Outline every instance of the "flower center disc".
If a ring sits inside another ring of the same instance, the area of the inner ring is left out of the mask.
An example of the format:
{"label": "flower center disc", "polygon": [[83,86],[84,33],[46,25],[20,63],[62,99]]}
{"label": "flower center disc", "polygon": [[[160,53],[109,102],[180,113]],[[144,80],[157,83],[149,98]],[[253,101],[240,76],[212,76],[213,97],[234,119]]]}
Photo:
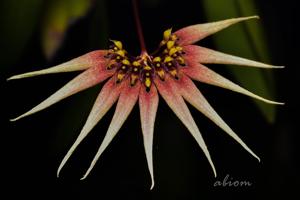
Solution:
{"label": "flower center disc", "polygon": [[130,78],[130,85],[133,86],[140,80],[145,87],[146,91],[150,91],[150,88],[153,82],[153,79],[157,77],[164,81],[166,73],[168,73],[175,79],[179,79],[178,71],[180,67],[185,67],[185,61],[182,55],[184,54],[183,49],[178,43],[178,37],[174,34],[171,33],[171,29],[167,29],[163,35],[163,39],[160,43],[158,48],[153,54],[149,55],[145,52],[139,56],[135,57],[130,55],[123,47],[122,41],[111,40],[112,44],[110,45],[108,54],[105,57],[109,59],[107,67],[107,71],[108,70],[116,69],[116,84],[120,83],[128,77]]}

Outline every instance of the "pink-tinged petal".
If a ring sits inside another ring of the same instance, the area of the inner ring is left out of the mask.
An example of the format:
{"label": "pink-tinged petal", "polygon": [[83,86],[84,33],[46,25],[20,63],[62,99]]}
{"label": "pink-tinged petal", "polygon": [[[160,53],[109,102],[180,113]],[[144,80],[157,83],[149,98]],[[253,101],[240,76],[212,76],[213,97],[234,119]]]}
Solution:
{"label": "pink-tinged petal", "polygon": [[247,59],[227,54],[216,51],[206,48],[194,45],[188,45],[183,48],[186,55],[185,54],[186,59],[193,60],[204,64],[208,63],[209,64],[225,64],[238,65],[255,67],[264,68],[284,68],[284,66],[276,66],[263,63],[254,61]]}
{"label": "pink-tinged petal", "polygon": [[165,80],[166,81],[162,81],[159,79],[155,79],[155,85],[156,85],[159,92],[168,105],[187,128],[203,151],[210,164],[214,174],[216,177],[216,171],[208,150],[203,138],[190,112],[181,95],[180,92],[179,88],[177,88],[177,85],[173,79],[168,75]]}
{"label": "pink-tinged petal", "polygon": [[96,50],[83,55],[79,57],[73,59],[69,61],[56,66],[52,67],[42,70],[35,71],[17,75],[15,75],[7,79],[8,80],[25,78],[30,77],[47,74],[56,73],[67,72],[84,70],[89,68],[93,66],[99,65],[99,67],[103,67],[103,65],[106,61],[107,60],[103,57],[107,54],[107,50]]}
{"label": "pink-tinged petal", "polygon": [[175,32],[179,39],[179,44],[181,45],[185,45],[192,44],[206,37],[222,30],[230,26],[239,22],[251,19],[258,18],[260,17],[256,16],[251,16],[249,17],[245,17],[235,18],[219,21],[209,23],[193,25],[183,28]]}
{"label": "pink-tinged petal", "polygon": [[129,84],[129,78],[127,82],[126,80],[127,87],[126,85],[120,95],[116,108],[115,112],[110,125],[101,145],[100,146],[97,153],[96,154],[88,169],[84,175],[81,179],[82,180],[86,178],[95,165],[97,161],[102,154],[103,152],[110,143],[117,133],[127,118],[137,101],[139,93],[140,87],[140,82],[137,82],[136,86],[130,87]]}
{"label": "pink-tinged petal", "polygon": [[222,129],[235,140],[245,149],[252,155],[257,159],[260,161],[259,157],[241,140],[238,136],[222,119],[211,106],[192,81],[187,76],[183,75],[179,81],[178,86],[179,89],[180,87],[180,91],[185,100],[186,100],[192,105],[206,116]]}
{"label": "pink-tinged petal", "polygon": [[16,118],[12,119],[11,120],[11,121],[15,121],[22,118],[42,110],[54,104],[63,99],[81,91],[97,84],[104,80],[113,75],[114,72],[111,70],[102,70],[97,66],[95,66],[85,71],[76,77],[56,92],[45,100],[27,112]]}
{"label": "pink-tinged petal", "polygon": [[74,151],[81,142],[102,118],[117,100],[121,92],[125,85],[125,81],[120,84],[116,84],[114,78],[111,78],[103,87],[100,92],[97,98],[91,111],[85,124],[76,140],[67,153],[63,159],[57,171],[57,178],[62,168],[68,160]]}
{"label": "pink-tinged petal", "polygon": [[283,105],[284,103],[277,102],[269,100],[268,100],[253,93],[241,87],[236,84],[225,78],[213,71],[201,64],[200,63],[187,61],[187,67],[182,68],[182,71],[187,75],[193,79],[202,82],[220,87],[234,91],[254,98],[263,101],[267,103],[274,104]]}
{"label": "pink-tinged petal", "polygon": [[153,154],[152,150],[153,144],[153,138],[154,126],[158,104],[159,100],[156,88],[154,85],[152,85],[150,91],[146,93],[146,89],[143,85],[140,91],[139,98],[139,104],[140,112],[141,124],[143,135],[144,147],[146,155],[148,167],[151,177],[152,182],[150,190],[154,187],[153,163]]}

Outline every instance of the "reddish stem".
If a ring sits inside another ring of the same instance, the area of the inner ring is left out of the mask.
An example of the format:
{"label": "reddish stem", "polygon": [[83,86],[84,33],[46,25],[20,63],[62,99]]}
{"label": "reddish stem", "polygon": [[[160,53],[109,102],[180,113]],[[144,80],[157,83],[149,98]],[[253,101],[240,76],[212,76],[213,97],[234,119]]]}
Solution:
{"label": "reddish stem", "polygon": [[143,34],[142,28],[139,16],[138,6],[137,4],[137,0],[132,0],[132,4],[133,8],[135,21],[138,35],[141,49],[142,53],[142,54],[146,53],[146,47]]}

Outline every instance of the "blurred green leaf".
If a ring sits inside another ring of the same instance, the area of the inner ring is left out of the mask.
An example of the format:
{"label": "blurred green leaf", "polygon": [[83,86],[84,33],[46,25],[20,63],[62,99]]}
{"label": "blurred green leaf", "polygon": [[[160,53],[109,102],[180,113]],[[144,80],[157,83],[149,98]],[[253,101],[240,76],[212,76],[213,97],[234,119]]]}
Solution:
{"label": "blurred green leaf", "polygon": [[[263,27],[260,21],[251,20],[234,26],[228,29],[224,30],[221,34],[217,34],[213,36],[214,41],[218,50],[235,55],[267,63],[270,63],[270,56],[268,51],[265,37]],[[231,67],[228,68],[234,77],[240,84],[242,86],[257,94],[269,99],[274,99],[275,95],[275,84],[272,72],[265,69],[246,69],[242,67]],[[222,1],[202,0],[206,15],[209,21],[213,21],[235,17],[256,15],[259,13],[256,9],[254,0],[230,0]],[[267,121],[271,123],[275,122],[276,112],[276,108],[274,105],[266,104],[257,100],[253,100],[261,111]]]}
{"label": "blurred green leaf", "polygon": [[1,55],[0,57],[1,67],[5,67],[10,66],[17,62],[23,51],[28,41],[32,35],[40,17],[43,1],[39,0],[1,0],[0,5],[0,22],[1,26],[0,37]]}
{"label": "blurred green leaf", "polygon": [[51,0],[47,5],[47,9],[44,18],[42,28],[42,44],[44,52],[47,58],[51,58],[62,43],[63,40],[68,27],[78,19],[86,14],[91,4],[91,0]]}

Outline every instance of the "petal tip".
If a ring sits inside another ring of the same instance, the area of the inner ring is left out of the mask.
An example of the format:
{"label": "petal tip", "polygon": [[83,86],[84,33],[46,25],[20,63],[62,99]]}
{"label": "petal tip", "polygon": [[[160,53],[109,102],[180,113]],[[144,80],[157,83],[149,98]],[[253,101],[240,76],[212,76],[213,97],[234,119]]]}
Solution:
{"label": "petal tip", "polygon": [[213,162],[208,151],[207,150],[203,153],[205,153],[206,157],[208,160],[214,175],[214,177],[217,177],[217,173]]}
{"label": "petal tip", "polygon": [[249,154],[250,153],[253,157],[257,159],[259,163],[261,161],[259,157],[250,149],[245,145],[246,146],[242,145],[246,150],[246,152],[247,150]]}
{"label": "petal tip", "polygon": [[265,65],[267,66],[264,68],[275,69],[282,69],[286,67],[284,66],[270,65]]}
{"label": "petal tip", "polygon": [[153,171],[154,170],[150,170],[151,179],[151,183],[150,190],[152,190],[153,189],[155,184]]}
{"label": "petal tip", "polygon": [[14,75],[6,79],[7,81],[19,79],[30,77],[28,75],[28,73],[26,73],[22,74]]}
{"label": "petal tip", "polygon": [[34,72],[27,72],[29,73],[25,73],[11,76],[12,77],[7,78],[7,81],[19,79],[26,78],[33,76]]}
{"label": "petal tip", "polygon": [[253,19],[259,19],[261,18],[257,15],[253,15],[253,16],[242,17],[234,18],[232,18],[238,20],[235,22],[239,22]]}
{"label": "petal tip", "polygon": [[217,176],[217,174],[215,170],[214,172],[214,178],[218,177]]}
{"label": "petal tip", "polygon": [[261,162],[261,159],[259,157],[255,158],[259,161],[257,162]]}
{"label": "petal tip", "polygon": [[277,105],[285,105],[285,103],[283,102],[269,101],[266,103]]}
{"label": "petal tip", "polygon": [[261,162],[261,160],[255,153],[251,152],[250,152],[253,157],[256,158],[259,163]]}
{"label": "petal tip", "polygon": [[278,105],[283,105],[286,103],[274,101],[266,99],[257,95],[250,94],[252,95],[248,95],[250,96],[257,99],[258,100],[262,101],[269,104]]}
{"label": "petal tip", "polygon": [[59,178],[62,167],[61,165],[60,165],[57,170],[56,175],[57,178]]}
{"label": "petal tip", "polygon": [[14,76],[12,76],[8,78],[5,80],[8,81],[15,79]]}
{"label": "petal tip", "polygon": [[16,117],[18,118],[9,119],[10,122],[14,122],[20,119],[20,117]]}
{"label": "petal tip", "polygon": [[246,20],[251,19],[260,19],[260,16],[256,15],[252,15],[254,16],[242,17]]}
{"label": "petal tip", "polygon": [[212,167],[213,172],[215,179],[217,177],[217,173],[215,168],[213,164],[211,167]]}
{"label": "petal tip", "polygon": [[152,190],[153,189],[155,184],[153,179],[151,185],[150,190]]}
{"label": "petal tip", "polygon": [[34,73],[32,72],[27,72],[29,73],[17,74],[19,75],[14,75],[6,79],[7,81],[19,79],[26,78],[33,76],[34,76]]}
{"label": "petal tip", "polygon": [[270,65],[270,68],[277,69],[282,69],[286,67],[284,66],[282,66]]}
{"label": "petal tip", "polygon": [[14,122],[18,120],[27,116],[27,115],[31,115],[29,114],[25,114],[27,113],[24,114],[12,119],[9,119],[10,122]]}
{"label": "petal tip", "polygon": [[266,99],[259,96],[252,96],[252,97],[257,99],[258,100],[262,101],[268,104],[279,105],[285,105],[285,103],[283,102],[271,101],[273,100]]}

